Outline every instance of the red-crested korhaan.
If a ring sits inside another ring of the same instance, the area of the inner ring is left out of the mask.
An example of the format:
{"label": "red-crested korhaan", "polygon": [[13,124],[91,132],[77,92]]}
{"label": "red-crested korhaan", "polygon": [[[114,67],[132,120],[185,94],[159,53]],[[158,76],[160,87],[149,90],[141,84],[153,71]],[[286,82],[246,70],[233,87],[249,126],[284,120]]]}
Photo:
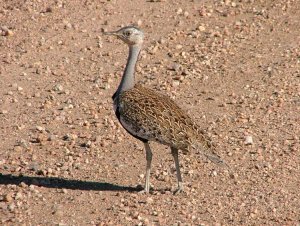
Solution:
{"label": "red-crested korhaan", "polygon": [[169,146],[174,159],[177,175],[178,187],[175,194],[183,190],[183,183],[179,165],[178,150],[181,150],[186,153],[191,151],[196,150],[218,165],[228,166],[219,156],[215,154],[215,148],[211,143],[209,138],[189,116],[186,112],[182,109],[171,99],[167,96],[135,83],[135,67],[143,44],[144,34],[142,30],[133,26],[128,26],[112,32],[105,32],[106,35],[112,35],[117,37],[129,46],[129,54],[126,66],[120,83],[112,98],[113,98],[114,111],[119,121],[126,131],[134,137],[144,143],[146,154],[146,174],[144,192],[149,193],[150,186],[149,182],[152,156],[152,152],[148,141],[154,141]]}

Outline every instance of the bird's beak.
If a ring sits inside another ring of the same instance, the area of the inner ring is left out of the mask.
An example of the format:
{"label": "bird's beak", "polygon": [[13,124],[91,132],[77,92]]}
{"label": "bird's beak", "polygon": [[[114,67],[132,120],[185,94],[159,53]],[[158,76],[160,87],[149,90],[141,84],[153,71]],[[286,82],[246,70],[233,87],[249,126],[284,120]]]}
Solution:
{"label": "bird's beak", "polygon": [[120,36],[118,34],[117,31],[113,31],[111,32],[103,32],[104,35],[110,35],[118,37]]}

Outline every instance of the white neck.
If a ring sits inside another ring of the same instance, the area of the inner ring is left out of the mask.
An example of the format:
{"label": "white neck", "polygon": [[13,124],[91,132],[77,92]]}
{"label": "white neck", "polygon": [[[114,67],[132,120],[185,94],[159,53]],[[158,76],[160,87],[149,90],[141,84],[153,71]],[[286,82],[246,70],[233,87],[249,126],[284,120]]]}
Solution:
{"label": "white neck", "polygon": [[133,46],[129,46],[129,54],[127,62],[126,67],[123,74],[122,79],[116,92],[117,95],[124,91],[128,90],[134,87],[135,83],[135,75],[134,77],[135,70],[135,66],[141,49],[141,45],[135,45]]}

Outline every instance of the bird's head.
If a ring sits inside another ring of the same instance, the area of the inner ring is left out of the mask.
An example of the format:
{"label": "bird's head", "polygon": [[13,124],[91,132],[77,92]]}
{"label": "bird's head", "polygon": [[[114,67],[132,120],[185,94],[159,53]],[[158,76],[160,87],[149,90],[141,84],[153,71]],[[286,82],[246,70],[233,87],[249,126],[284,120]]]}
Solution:
{"label": "bird's head", "polygon": [[128,27],[124,27],[116,31],[110,32],[104,32],[104,34],[109,35],[113,35],[120,39],[124,42],[130,46],[136,45],[140,45],[143,43],[144,35],[143,31],[136,27],[132,26],[126,26]]}

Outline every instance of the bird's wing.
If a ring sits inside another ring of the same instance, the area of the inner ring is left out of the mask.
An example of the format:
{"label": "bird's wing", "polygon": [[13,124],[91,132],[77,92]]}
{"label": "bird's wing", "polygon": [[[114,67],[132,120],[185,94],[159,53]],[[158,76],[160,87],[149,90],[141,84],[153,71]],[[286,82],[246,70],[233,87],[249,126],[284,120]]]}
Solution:
{"label": "bird's wing", "polygon": [[140,85],[136,85],[135,87],[120,94],[118,106],[119,104],[121,122],[124,127],[129,127],[130,131],[135,133],[144,138],[150,140],[155,140],[164,144],[175,146],[179,148],[186,148],[188,144],[186,143],[188,134],[188,128],[194,125],[189,116],[172,100],[168,97],[152,90],[144,87]]}
{"label": "bird's wing", "polygon": [[224,166],[228,168],[228,166],[215,152],[215,147],[211,144],[210,140],[204,132],[200,130],[197,124],[171,99],[169,97],[144,87],[140,85],[136,85],[135,87],[120,94],[119,104],[121,120],[122,125],[135,135],[148,140],[154,140],[167,145],[186,151],[192,149],[197,150],[213,162],[221,166]]}

